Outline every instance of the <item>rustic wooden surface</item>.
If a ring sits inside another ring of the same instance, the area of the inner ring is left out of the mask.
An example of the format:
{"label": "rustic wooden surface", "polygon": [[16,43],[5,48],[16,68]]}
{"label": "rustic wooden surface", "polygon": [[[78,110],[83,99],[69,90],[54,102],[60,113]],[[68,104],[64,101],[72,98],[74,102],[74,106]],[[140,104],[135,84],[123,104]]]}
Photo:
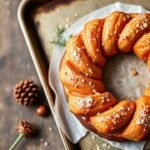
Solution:
{"label": "rustic wooden surface", "polygon": [[[19,81],[25,79],[33,79],[39,86],[40,84],[39,79],[36,72],[30,56],[22,34],[18,23],[17,16],[17,10],[20,0],[0,0],[0,43],[1,47],[0,54],[0,122],[1,120],[0,127],[0,150],[7,150],[11,143],[14,141],[18,134],[17,135],[16,127],[19,121],[24,119],[33,123],[38,127],[39,131],[39,135],[35,138],[23,139],[17,147],[18,150],[44,150],[48,149],[55,150],[62,150],[64,149],[57,129],[53,118],[51,114],[46,118],[42,118],[37,116],[35,112],[36,107],[25,107],[20,105],[15,102],[12,93],[14,85]],[[48,146],[44,146],[44,143],[40,141],[42,139],[50,144]],[[46,103],[45,97],[41,97],[41,103]],[[49,131],[49,128],[52,128],[52,131]]]}

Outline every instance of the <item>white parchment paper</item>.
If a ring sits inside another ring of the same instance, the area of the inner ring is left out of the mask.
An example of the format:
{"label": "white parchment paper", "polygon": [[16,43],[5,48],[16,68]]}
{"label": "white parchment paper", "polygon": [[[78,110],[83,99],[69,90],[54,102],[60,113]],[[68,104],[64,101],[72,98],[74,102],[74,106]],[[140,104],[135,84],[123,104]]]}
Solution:
{"label": "white parchment paper", "polygon": [[[60,62],[65,50],[65,48],[57,46],[54,49],[53,55],[51,58],[50,68],[49,73],[49,79],[50,85],[53,90],[54,91],[56,96],[54,110],[55,115],[58,123],[60,127],[64,133],[73,143],[77,143],[87,132],[87,129],[84,128],[76,118],[69,110],[67,104],[62,85],[59,79],[59,68]],[[117,2],[97,10],[85,16],[75,23],[69,28],[65,31],[63,35],[66,39],[72,34],[74,34],[73,35],[78,33],[82,30],[85,23],[95,18],[101,18],[106,16],[113,11],[122,11],[130,13],[141,13],[146,12],[146,10],[140,6],[136,5],[125,4],[123,3]],[[144,146],[145,142],[123,142],[123,143],[107,141],[113,146],[121,149],[128,150],[142,150]]]}

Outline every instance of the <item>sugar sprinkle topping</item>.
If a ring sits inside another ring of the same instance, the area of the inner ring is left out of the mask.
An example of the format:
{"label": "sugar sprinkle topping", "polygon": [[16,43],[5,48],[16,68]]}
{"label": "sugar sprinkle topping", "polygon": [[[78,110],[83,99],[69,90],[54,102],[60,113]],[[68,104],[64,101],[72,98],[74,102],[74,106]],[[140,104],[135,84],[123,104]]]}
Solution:
{"label": "sugar sprinkle topping", "polygon": [[[117,110],[119,111],[113,112],[112,113],[110,116],[107,116],[99,118],[102,122],[105,121],[110,121],[111,119],[111,122],[115,125],[119,123],[120,123],[120,121],[126,118],[128,114],[129,110],[130,112],[130,107],[121,107]],[[113,128],[112,129],[113,131]]]}
{"label": "sugar sprinkle topping", "polygon": [[141,110],[139,116],[136,121],[136,124],[140,125],[144,125],[144,127],[146,127],[150,128],[150,114],[149,116],[150,112],[150,108],[148,105],[146,106],[142,109]]}
{"label": "sugar sprinkle topping", "polygon": [[89,97],[82,98],[77,101],[77,103],[80,107],[85,108],[90,108],[92,106],[94,99],[92,97],[88,96]]}

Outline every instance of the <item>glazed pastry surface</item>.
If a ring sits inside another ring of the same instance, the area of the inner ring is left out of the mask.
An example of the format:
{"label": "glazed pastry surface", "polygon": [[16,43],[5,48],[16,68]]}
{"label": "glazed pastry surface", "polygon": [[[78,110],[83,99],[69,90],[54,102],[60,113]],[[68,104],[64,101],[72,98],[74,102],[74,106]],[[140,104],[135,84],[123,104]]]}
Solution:
{"label": "glazed pastry surface", "polygon": [[148,68],[150,69],[150,13],[140,14],[128,14],[123,12],[115,11],[110,14],[105,18],[95,19],[90,21],[86,23],[82,31],[78,35],[74,35],[71,39],[69,39],[66,45],[66,51],[62,60],[60,67],[60,79],[64,87],[64,91],[66,95],[70,111],[76,115],[79,119],[87,128],[105,138],[112,140],[121,140],[141,141],[145,139],[150,136],[150,88],[146,89],[143,96],[137,99],[136,102],[128,100],[119,101],[116,97],[111,94],[111,91],[106,91],[105,87],[102,80],[102,72],[103,68],[109,59],[111,57],[117,55],[117,53],[123,53],[132,52],[143,61],[147,62]]}

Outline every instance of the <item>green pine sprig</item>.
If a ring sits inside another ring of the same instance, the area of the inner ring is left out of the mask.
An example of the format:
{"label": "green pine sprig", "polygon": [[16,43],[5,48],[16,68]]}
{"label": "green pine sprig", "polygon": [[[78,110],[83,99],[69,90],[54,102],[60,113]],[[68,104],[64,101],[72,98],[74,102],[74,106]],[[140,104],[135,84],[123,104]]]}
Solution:
{"label": "green pine sprig", "polygon": [[63,38],[62,33],[66,30],[63,28],[59,28],[57,25],[55,29],[55,34],[52,41],[49,42],[52,44],[62,46],[64,47],[66,44],[66,40]]}
{"label": "green pine sprig", "polygon": [[[64,47],[66,46],[66,41],[62,35],[65,30],[65,28],[59,28],[57,25],[55,29],[55,34],[52,41],[50,41],[51,44],[58,45]],[[73,36],[71,35],[68,37],[70,38]]]}

